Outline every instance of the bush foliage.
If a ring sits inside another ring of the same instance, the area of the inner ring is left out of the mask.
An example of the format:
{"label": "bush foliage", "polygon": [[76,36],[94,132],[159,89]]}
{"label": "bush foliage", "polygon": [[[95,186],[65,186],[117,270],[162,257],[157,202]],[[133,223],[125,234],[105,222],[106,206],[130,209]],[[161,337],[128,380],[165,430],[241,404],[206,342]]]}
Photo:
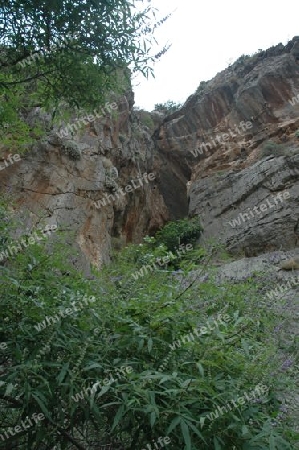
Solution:
{"label": "bush foliage", "polygon": [[158,244],[164,244],[168,250],[174,250],[179,247],[180,244],[190,244],[194,245],[199,238],[202,230],[198,217],[190,219],[183,219],[176,221],[168,223],[163,229],[157,232],[155,237]]}
{"label": "bush foliage", "polygon": [[286,146],[283,144],[279,144],[273,141],[269,140],[263,145],[262,150],[262,157],[273,156],[277,157],[280,156],[287,156],[288,152]]}
{"label": "bush foliage", "polygon": [[[273,339],[264,340],[265,332],[270,334],[275,318],[267,311],[257,307],[253,318],[252,313],[256,304],[256,287],[246,284],[217,287],[212,279],[187,290],[175,274],[161,271],[149,274],[146,279],[134,280],[131,275],[154,242],[153,238],[147,238],[144,245],[129,246],[119,253],[112,264],[89,280],[67,265],[65,258],[66,247],[52,243],[50,253],[40,244],[32,245],[0,265],[2,283],[0,287],[0,342],[7,343],[7,349],[1,351],[0,396],[1,412],[0,447],[7,449],[17,444],[21,450],[72,449],[96,449],[111,443],[113,448],[128,449],[144,448],[160,436],[169,436],[171,442],[169,448],[186,450],[205,449],[225,450],[234,448],[247,450],[266,449],[291,449],[286,433],[281,424],[274,429],[270,420],[279,412],[276,392],[279,375],[273,378],[275,350]],[[207,415],[247,392],[251,392],[258,383],[268,386],[270,393],[258,402],[249,402],[212,420],[207,420]],[[225,326],[218,324],[215,330],[185,342],[173,350],[173,343],[216,318],[225,313],[231,318]],[[38,332],[38,324],[81,302],[84,295],[96,297],[93,302],[56,321],[47,320],[45,327]],[[35,413],[44,413],[45,419],[24,432],[12,435],[7,431]],[[1,250],[6,247],[11,224],[8,214],[2,206]],[[109,383],[103,382],[127,366],[131,371]],[[197,268],[202,267],[209,255],[202,252]],[[92,393],[87,390],[97,382],[102,385]]]}
{"label": "bush foliage", "polygon": [[170,100],[166,101],[168,102],[155,104],[155,106],[154,110],[157,111],[161,112],[165,114],[171,114],[178,110],[182,107],[182,105],[181,103],[177,103]]}

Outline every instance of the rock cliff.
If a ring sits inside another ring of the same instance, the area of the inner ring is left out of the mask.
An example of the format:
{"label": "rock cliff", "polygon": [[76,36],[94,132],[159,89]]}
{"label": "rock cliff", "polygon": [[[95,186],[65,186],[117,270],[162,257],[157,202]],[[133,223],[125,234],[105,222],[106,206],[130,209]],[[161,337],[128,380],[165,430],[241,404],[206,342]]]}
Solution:
{"label": "rock cliff", "polygon": [[[280,44],[250,57],[242,57],[210,81],[201,83],[196,93],[190,96],[181,109],[168,116],[134,110],[134,95],[130,92],[119,100],[116,112],[93,120],[68,136],[55,126],[18,161],[0,172],[2,191],[12,193],[17,210],[29,211],[27,226],[36,227],[41,222],[57,223],[60,229],[74,232],[78,250],[78,264],[88,269],[89,261],[99,267],[109,260],[112,247],[118,248],[128,242],[139,242],[145,234],[155,232],[168,220],[198,215],[204,227],[204,239],[220,239],[232,251],[253,255],[269,250],[296,247],[299,236],[299,206],[298,202],[299,176],[299,38],[295,37],[285,46]],[[154,178],[151,182],[144,174],[152,174]],[[7,158],[10,149],[3,153],[3,159]]]}
{"label": "rock cliff", "polygon": [[[233,252],[243,252],[247,255],[254,255],[270,249],[287,249],[297,245],[299,216],[298,191],[299,163],[299,39],[297,36],[285,46],[279,45],[250,57],[243,56],[232,65],[209,82],[201,83],[197,92],[189,98],[182,109],[166,119],[156,134],[157,146],[167,155],[176,154],[184,166],[191,168],[192,173],[188,188],[189,206],[189,216],[199,215],[204,228],[204,238],[220,240]],[[275,201],[276,195],[286,195],[287,199]]]}
{"label": "rock cliff", "polygon": [[[76,263],[88,272],[89,261],[98,267],[109,260],[113,245],[116,249],[127,242],[139,242],[146,233],[154,232],[169,219],[169,214],[159,187],[159,161],[155,156],[155,146],[148,127],[140,123],[140,113],[132,114],[133,98],[131,93],[119,100],[116,113],[92,121],[85,126],[67,133],[67,123],[59,129],[53,129],[16,163],[8,167],[0,173],[2,191],[12,193],[17,208],[22,211],[21,217],[28,217],[26,226],[36,228],[42,221],[58,224],[58,229],[75,233],[75,239],[79,251]],[[146,114],[147,118],[153,126],[150,114]],[[151,174],[151,181],[143,174]],[[68,238],[70,242],[74,240],[73,235]]]}

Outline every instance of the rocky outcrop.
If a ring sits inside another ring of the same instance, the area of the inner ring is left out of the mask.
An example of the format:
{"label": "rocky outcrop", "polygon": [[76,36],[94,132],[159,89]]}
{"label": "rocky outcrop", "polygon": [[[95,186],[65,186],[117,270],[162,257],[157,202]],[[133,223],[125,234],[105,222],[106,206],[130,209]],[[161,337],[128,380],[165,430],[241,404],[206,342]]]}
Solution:
{"label": "rocky outcrop", "polygon": [[238,172],[231,171],[223,174],[216,174],[194,181],[190,195],[190,215],[199,214],[205,231],[204,236],[206,240],[213,238],[223,243],[233,252],[243,253],[247,256],[254,256],[262,252],[281,248],[290,249],[299,244],[299,151],[297,155],[287,157],[283,156],[275,158],[270,156]]}
{"label": "rocky outcrop", "polygon": [[[206,83],[201,83],[197,93],[189,98],[182,109],[166,118],[156,135],[158,147],[167,155],[176,154],[183,164],[191,168],[191,180],[189,184],[189,215],[200,215],[204,230],[204,239],[220,240],[233,252],[244,251],[246,255],[254,255],[270,249],[282,248],[287,249],[297,245],[299,214],[297,199],[299,188],[299,147],[298,143],[299,117],[299,63],[298,52],[299,38],[294,38],[287,46],[279,45],[251,57],[242,57],[235,64],[219,74],[212,80]],[[288,191],[291,197],[284,202],[280,202],[274,207],[266,206],[277,195]],[[268,158],[263,149],[264,144],[271,139],[273,150]],[[261,204],[264,212],[257,212]],[[239,224],[232,222],[241,219]]]}
{"label": "rocky outcrop", "polygon": [[[199,214],[204,227],[204,239],[219,239],[233,252],[244,251],[246,255],[254,255],[269,249],[290,248],[297,245],[297,232],[299,226],[298,191],[299,169],[298,133],[299,125],[299,39],[297,36],[285,46],[281,44],[251,57],[244,56],[209,82],[202,82],[196,93],[189,98],[181,109],[166,117],[160,114],[133,110],[134,98],[132,92],[117,101],[117,111],[95,119],[68,135],[49,125],[49,117],[45,117],[46,136],[33,147],[20,161],[10,165],[0,172],[2,191],[11,193],[22,213],[29,210],[28,227],[36,227],[41,222],[55,223],[68,234],[70,243],[75,240],[78,249],[77,264],[88,269],[89,261],[99,267],[109,260],[112,247],[118,248],[128,242],[140,242],[144,235],[153,233],[169,220]],[[270,207],[275,196],[287,192],[291,197]],[[144,173],[154,173],[155,179],[149,182],[143,178],[142,185],[136,187]],[[34,120],[41,112],[37,109],[30,112],[29,120]],[[262,146],[270,139],[272,143],[266,154]]]}
{"label": "rocky outcrop", "polygon": [[[1,172],[1,188],[12,195],[23,219],[27,215],[25,227],[36,228],[41,222],[56,223],[60,232],[64,231],[64,238],[71,243],[76,242],[79,252],[74,262],[88,272],[89,261],[99,267],[104,263],[109,261],[112,247],[119,247],[127,242],[139,242],[145,234],[153,232],[162,226],[170,216],[159,187],[159,160],[155,160],[155,148],[150,129],[140,123],[138,114],[132,115],[132,99],[129,95],[118,102],[118,109],[115,115],[94,120],[76,132],[59,138],[60,129],[53,129],[42,141],[37,143],[19,162],[12,165]],[[144,174],[154,173],[150,182]]]}
{"label": "rocky outcrop", "polygon": [[[157,144],[167,155],[171,152],[178,154],[182,161],[188,161],[192,169],[197,165],[199,159],[208,159],[212,155],[204,154],[201,158],[199,152],[195,157],[193,153],[203,143],[209,143],[214,155],[219,149],[223,152],[241,141],[245,141],[248,148],[252,142],[252,138],[263,131],[267,125],[275,125],[282,121],[298,117],[299,107],[299,102],[292,106],[288,101],[299,93],[299,59],[295,50],[299,44],[299,37],[294,39],[285,47],[280,44],[272,52],[266,51],[254,56],[237,62],[232,66],[220,73],[212,80],[201,85],[197,92],[188,99],[182,109],[167,117],[156,134]],[[243,122],[251,122],[251,127],[241,129],[239,125]],[[217,140],[217,136],[229,132],[228,138]]]}

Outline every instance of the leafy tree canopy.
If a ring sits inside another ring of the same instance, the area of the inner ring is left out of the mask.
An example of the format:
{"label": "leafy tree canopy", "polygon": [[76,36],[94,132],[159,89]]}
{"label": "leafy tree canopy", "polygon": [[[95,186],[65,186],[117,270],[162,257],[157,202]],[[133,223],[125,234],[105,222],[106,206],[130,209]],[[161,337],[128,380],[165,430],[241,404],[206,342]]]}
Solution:
{"label": "leafy tree canopy", "polygon": [[174,250],[179,247],[180,244],[190,244],[194,245],[199,238],[202,231],[202,227],[197,217],[190,219],[183,219],[176,221],[170,222],[161,230],[157,232],[155,237],[158,244],[165,244],[168,250]]}
{"label": "leafy tree canopy", "polygon": [[49,0],[2,0],[0,4],[0,95],[7,90],[13,90],[22,85],[38,94],[34,100],[44,106],[50,103],[66,100],[71,106],[94,107],[104,103],[107,92],[115,91],[123,79],[124,73],[127,79],[129,75],[128,66],[131,71],[141,71],[146,77],[152,72],[152,63],[166,51],[165,47],[156,55],[150,55],[150,49],[154,40],[153,34],[155,29],[165,21],[167,16],[157,22],[155,9],[151,5],[151,0],[147,1],[147,6],[142,9],[144,0],[132,2],[125,0]]}
{"label": "leafy tree canopy", "polygon": [[155,106],[154,110],[157,111],[168,114],[170,114],[176,111],[182,107],[182,104],[174,102],[170,100],[169,100],[165,103],[161,103],[155,104]]}

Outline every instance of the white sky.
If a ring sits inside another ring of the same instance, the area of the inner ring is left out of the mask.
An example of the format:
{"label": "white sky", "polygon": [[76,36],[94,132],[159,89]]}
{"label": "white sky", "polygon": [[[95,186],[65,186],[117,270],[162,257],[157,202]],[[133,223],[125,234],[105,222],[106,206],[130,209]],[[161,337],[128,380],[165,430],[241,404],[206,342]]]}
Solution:
{"label": "white sky", "polygon": [[156,103],[163,103],[169,100],[182,103],[196,90],[201,81],[206,81],[212,78],[242,54],[252,54],[260,49],[265,49],[280,42],[284,44],[293,37],[299,34],[299,0],[251,0],[243,3],[238,0],[210,0],[206,1],[196,0],[153,0],[153,4],[159,9],[161,16],[177,8],[172,17],[157,30],[155,36],[161,49],[166,42],[172,43],[172,47],[155,65],[155,78],[146,79],[141,75],[132,81],[135,94],[135,106],[151,111]]}

